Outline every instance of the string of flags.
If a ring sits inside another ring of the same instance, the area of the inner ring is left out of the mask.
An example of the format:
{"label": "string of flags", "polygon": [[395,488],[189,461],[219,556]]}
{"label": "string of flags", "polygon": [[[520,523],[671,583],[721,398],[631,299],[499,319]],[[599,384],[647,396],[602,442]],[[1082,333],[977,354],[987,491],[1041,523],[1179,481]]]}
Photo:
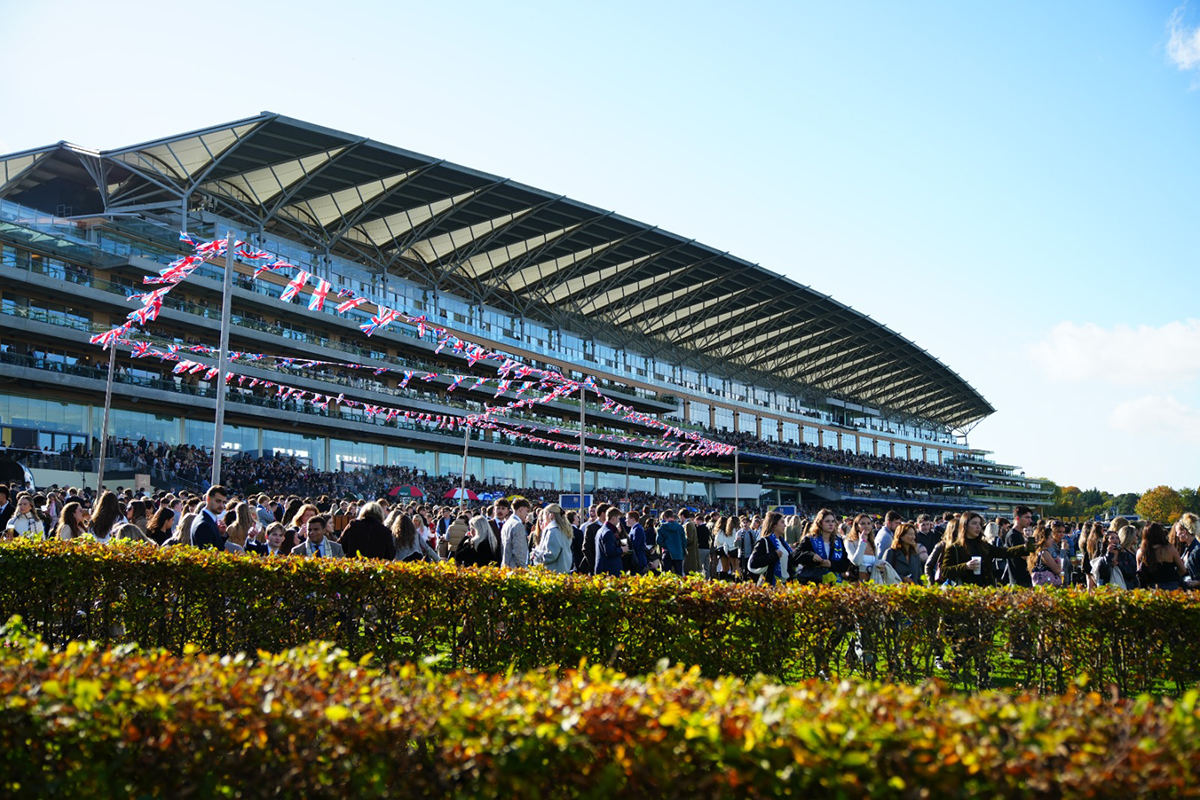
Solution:
{"label": "string of flags", "polygon": [[[494,407],[471,423],[477,427],[495,423],[490,414],[553,400],[587,390],[595,392],[602,401],[602,409],[634,423],[659,430],[664,440],[673,437],[687,440],[678,444],[677,452],[659,451],[645,454],[644,458],[706,454],[729,455],[735,447],[706,439],[694,431],[682,429],[608,398],[600,391],[591,375],[577,382],[557,372],[525,365],[509,356],[450,334],[444,328],[429,324],[425,315],[409,315],[356,294],[350,289],[338,288],[334,294],[343,301],[334,308],[341,315],[371,302],[377,310],[368,323],[359,326],[367,336],[397,320],[415,326],[421,339],[431,330],[437,341],[436,354],[448,347],[472,366],[482,361],[498,362],[496,399],[517,384],[517,400],[504,407]],[[149,292],[131,295],[130,300],[141,300],[142,307],[128,314],[124,323],[89,339],[105,349],[118,341],[133,345],[135,357],[153,354],[148,343],[133,343],[123,339],[136,324],[143,328],[158,318],[165,296],[201,265],[228,252],[232,248],[241,258],[258,263],[252,276],[257,280],[262,273],[292,270],[295,276],[285,285],[280,299],[291,301],[314,279],[308,305],[311,310],[322,310],[330,292],[335,290],[331,283],[265,251],[250,248],[245,241],[221,239],[199,243],[182,231],[179,240],[193,247],[194,253],[171,262],[155,276],[145,277],[144,284],[162,286]],[[231,360],[271,358],[303,369],[325,365],[368,370],[364,365],[231,352]],[[430,383],[440,374],[384,368],[373,370],[376,376],[388,371],[404,373],[399,388],[404,389],[413,377]],[[214,378],[218,370],[193,363],[185,369],[190,375],[203,370]],[[471,376],[454,375],[447,392],[454,392]],[[471,389],[479,389],[493,379],[476,376]],[[550,394],[540,397],[521,397],[535,387]],[[190,351],[220,355],[214,348]],[[569,445],[545,441],[552,445]]]}

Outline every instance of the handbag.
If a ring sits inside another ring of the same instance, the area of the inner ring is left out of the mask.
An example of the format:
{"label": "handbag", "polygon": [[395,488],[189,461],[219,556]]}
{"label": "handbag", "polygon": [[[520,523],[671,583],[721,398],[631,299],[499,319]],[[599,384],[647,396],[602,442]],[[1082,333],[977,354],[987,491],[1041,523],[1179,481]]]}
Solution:
{"label": "handbag", "polygon": [[1031,574],[1032,582],[1033,586],[1045,586],[1062,587],[1062,576],[1047,570],[1037,570]]}

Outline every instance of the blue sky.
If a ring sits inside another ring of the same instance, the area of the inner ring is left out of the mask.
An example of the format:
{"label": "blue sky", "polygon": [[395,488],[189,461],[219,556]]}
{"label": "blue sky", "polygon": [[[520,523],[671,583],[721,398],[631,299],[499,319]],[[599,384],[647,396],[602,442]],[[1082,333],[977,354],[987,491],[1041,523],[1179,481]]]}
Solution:
{"label": "blue sky", "polygon": [[1193,454],[1200,445],[1200,332],[1196,186],[1200,186],[1200,10],[1168,2],[810,4],[806,3],[294,3],[280,20],[277,4],[211,2],[181,12],[159,3],[3,4],[0,153],[66,140],[99,149],[123,145],[272,110],[466,164],[656,224],[777,270],[867,313],[929,350],[977,387],[999,410],[972,432],[971,443],[1061,483],[1119,491],[1200,484]]}

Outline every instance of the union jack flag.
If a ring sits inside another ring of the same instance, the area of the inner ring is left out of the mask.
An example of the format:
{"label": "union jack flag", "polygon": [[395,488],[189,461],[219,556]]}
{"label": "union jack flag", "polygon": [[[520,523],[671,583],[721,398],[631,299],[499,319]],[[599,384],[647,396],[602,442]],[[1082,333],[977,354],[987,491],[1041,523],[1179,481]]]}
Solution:
{"label": "union jack flag", "polygon": [[280,299],[286,302],[292,300],[298,293],[301,288],[305,286],[309,277],[309,272],[301,270],[293,280],[288,283],[283,292]]}
{"label": "union jack flag", "polygon": [[317,286],[310,298],[308,309],[319,311],[323,309],[323,305],[331,288],[331,284],[323,279],[317,278]]}
{"label": "union jack flag", "polygon": [[338,298],[347,298],[355,296],[352,290],[343,288],[343,289],[338,290],[337,295]]}
{"label": "union jack flag", "polygon": [[350,299],[338,305],[336,308],[337,313],[343,314],[358,306],[368,302],[367,298],[361,297]]}

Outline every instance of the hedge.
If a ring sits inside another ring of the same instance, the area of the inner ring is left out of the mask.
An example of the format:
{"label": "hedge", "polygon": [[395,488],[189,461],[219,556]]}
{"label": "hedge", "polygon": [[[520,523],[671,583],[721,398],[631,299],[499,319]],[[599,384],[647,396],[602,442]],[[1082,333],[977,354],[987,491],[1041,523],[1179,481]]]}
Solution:
{"label": "hedge", "polygon": [[0,789],[8,797],[614,797],[1079,797],[1196,796],[1200,791],[1200,762],[1193,757],[1200,726],[1195,690],[1178,700],[1144,698],[1111,702],[1098,694],[1072,690],[1059,698],[951,693],[936,683],[919,687],[854,682],[775,685],[764,679],[703,679],[695,668],[635,678],[599,667],[488,676],[408,666],[389,670],[323,643],[256,658],[111,650],[77,642],[58,652],[12,625],[0,632]]}
{"label": "hedge", "polygon": [[190,643],[212,653],[279,651],[315,639],[333,642],[356,657],[369,652],[389,662],[417,662],[434,656],[442,668],[499,671],[578,663],[582,658],[633,673],[652,672],[660,660],[698,666],[706,676],[771,674],[782,680],[854,674],[916,683],[934,675],[971,689],[999,684],[1061,693],[1081,674],[1101,691],[1181,693],[1200,680],[1200,599],[1191,593],[1046,590],[923,589],[918,587],[806,586],[779,591],[742,584],[657,577],[594,578],[521,571],[354,560],[268,559],[138,545],[99,547],[52,542],[0,546],[0,620],[17,613],[49,643],[93,639],[108,643],[134,642],[179,653]]}

